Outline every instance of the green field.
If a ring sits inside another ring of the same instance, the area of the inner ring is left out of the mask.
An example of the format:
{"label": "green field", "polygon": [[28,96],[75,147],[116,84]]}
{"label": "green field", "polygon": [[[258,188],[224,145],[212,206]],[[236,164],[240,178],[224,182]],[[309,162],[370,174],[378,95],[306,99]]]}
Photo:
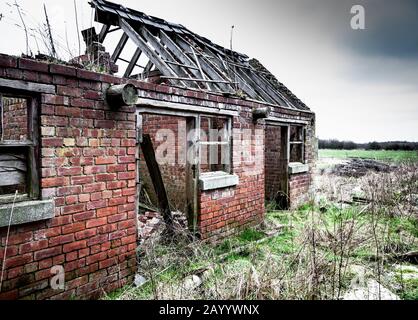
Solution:
{"label": "green field", "polygon": [[396,162],[407,161],[418,161],[418,151],[393,151],[381,150],[377,151],[369,150],[338,150],[321,149],[319,152],[319,158],[337,158],[341,159],[357,157],[358,158],[371,159],[385,161],[392,161]]}

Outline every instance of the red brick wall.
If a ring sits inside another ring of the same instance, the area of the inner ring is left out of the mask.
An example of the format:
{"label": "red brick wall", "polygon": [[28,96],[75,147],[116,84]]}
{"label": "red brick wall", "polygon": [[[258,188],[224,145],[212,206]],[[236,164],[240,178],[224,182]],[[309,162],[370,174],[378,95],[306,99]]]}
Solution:
{"label": "red brick wall", "polygon": [[[40,101],[41,165],[41,177],[42,199],[52,198],[55,202],[55,219],[11,227],[4,279],[0,299],[30,298],[35,299],[75,297],[79,299],[97,296],[126,284],[131,280],[136,268],[136,253],[135,172],[135,107],[128,107],[115,111],[109,109],[102,96],[102,91],[112,82],[118,82],[116,78],[58,65],[50,65],[29,60],[0,55],[0,77],[49,84],[55,86],[56,94],[42,94],[38,96]],[[57,265],[65,267],[65,290],[54,290],[50,287],[51,267]],[[3,257],[7,228],[2,227],[0,231],[0,262]]]}
{"label": "red brick wall", "polygon": [[[163,157],[164,161],[159,165],[168,196],[173,207],[182,212],[186,212],[186,172],[185,157],[183,160],[180,154],[185,154],[186,146],[185,134],[186,126],[186,118],[172,116],[144,114],[142,122],[143,134],[149,134],[153,143],[157,158]],[[140,153],[140,167],[144,169],[141,172],[141,179],[154,204],[157,204],[157,201],[151,180],[144,159]],[[159,131],[158,141],[156,136]],[[181,137],[179,141],[179,129]],[[168,146],[167,151],[165,146]],[[166,140],[173,139],[173,141]]]}
{"label": "red brick wall", "polygon": [[[135,81],[90,72],[60,65],[50,65],[29,60],[0,55],[0,78],[21,80],[52,85],[57,93],[40,95],[41,111],[42,178],[41,183],[43,199],[53,198],[56,206],[56,217],[47,221],[12,227],[6,263],[6,274],[0,298],[68,298],[72,296],[79,298],[93,297],[102,293],[122,286],[131,280],[136,268],[136,257],[135,170],[135,107],[124,107],[117,111],[108,109],[102,94],[111,83],[131,82],[137,86],[140,98],[168,101],[216,109],[220,107],[239,112],[239,117],[234,117],[233,173],[239,176],[241,182],[236,187],[200,193],[200,206],[199,227],[204,239],[218,239],[261,221],[264,214],[264,124],[253,124],[251,110],[261,105],[255,102],[229,98],[218,95]],[[243,164],[235,135],[246,129],[252,131],[251,154],[261,156],[261,163]],[[49,285],[51,276],[50,268],[55,265],[63,265],[66,273],[66,288],[63,292],[52,290]],[[313,120],[313,115],[302,111],[275,108],[274,114],[295,119]],[[305,193],[311,178],[299,184],[300,188],[295,191],[295,198]],[[1,258],[4,252],[6,228],[0,228]],[[314,129],[312,125],[310,139],[314,138]],[[313,155],[313,145],[306,152]],[[176,172],[181,172],[181,168],[175,168]]]}
{"label": "red brick wall", "polygon": [[305,149],[305,160],[309,167],[309,172],[305,173],[290,175],[289,180],[289,185],[290,207],[295,208],[309,201],[313,198],[312,190],[313,186],[312,182],[313,178],[313,172],[315,167],[316,151],[316,145],[315,128],[314,123],[315,119],[316,118],[312,117],[310,123],[306,126]]}
{"label": "red brick wall", "polygon": [[27,103],[25,99],[20,99],[3,97],[3,121],[2,125],[3,137],[4,140],[16,140],[14,141],[26,140],[28,137],[28,110]]}
{"label": "red brick wall", "polygon": [[[200,202],[200,213],[198,220],[201,235],[203,239],[208,239],[212,241],[216,241],[236,233],[248,227],[260,223],[263,219],[265,210],[264,207],[265,198],[264,189],[264,134],[263,125],[255,125],[252,120],[251,108],[242,108],[239,117],[234,117],[233,122],[233,146],[232,173],[238,175],[239,179],[239,184],[234,187],[210,191],[202,191],[199,196]],[[243,153],[248,150],[240,148],[239,142],[245,132],[244,130],[250,130],[250,145],[249,150],[254,160],[249,162]]]}
{"label": "red brick wall", "polygon": [[265,186],[266,200],[274,200],[277,194],[280,190],[280,173],[281,167],[279,161],[282,156],[283,151],[287,153],[287,150],[281,150],[281,128],[277,126],[266,126],[265,131]]}

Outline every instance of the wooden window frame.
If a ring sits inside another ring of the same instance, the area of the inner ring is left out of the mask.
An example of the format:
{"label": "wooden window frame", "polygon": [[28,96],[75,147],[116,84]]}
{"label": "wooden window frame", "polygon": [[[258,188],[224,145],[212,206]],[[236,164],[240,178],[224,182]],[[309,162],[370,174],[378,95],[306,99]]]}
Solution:
{"label": "wooden window frame", "polygon": [[[0,91],[0,108],[3,109],[3,97],[18,98],[25,99],[27,102],[27,108],[28,136],[26,140],[22,141],[11,141],[13,140],[3,141],[0,137],[0,153],[2,148],[15,149],[25,149],[27,153],[26,166],[27,164],[27,174],[26,179],[27,193],[16,196],[16,201],[21,201],[38,200],[40,196],[40,177],[39,173],[40,163],[40,132],[39,109],[39,97],[32,95],[19,92],[16,93],[12,91]],[[16,195],[0,195],[0,204],[10,203],[14,201]]]}
{"label": "wooden window frame", "polygon": [[[227,144],[229,147],[225,156],[228,158],[228,163],[222,164],[223,168],[222,172],[229,174],[233,174],[232,169],[232,152],[233,148],[232,141],[232,117],[224,116],[220,117],[226,121],[226,128],[225,132],[226,136],[224,137],[226,141],[201,141],[201,135],[200,137],[201,129],[201,122],[202,118],[206,118],[210,120],[210,119],[219,118],[219,116],[209,115],[199,115],[196,127],[198,131],[199,135],[198,142],[199,140],[199,159],[202,152],[202,146],[208,146],[208,155],[210,159],[211,147],[214,146],[221,147]],[[199,161],[199,168],[201,172],[201,161]],[[211,170],[208,172],[216,172],[215,170]],[[210,163],[207,165],[211,165]]]}
{"label": "wooden window frame", "polygon": [[[288,157],[290,163],[299,163],[306,164],[305,148],[306,140],[306,130],[305,126],[301,125],[289,125],[289,130],[288,134],[289,138],[289,153]],[[301,145],[301,155],[302,159],[299,159],[302,161],[290,161],[291,159],[291,149],[292,145]],[[301,140],[293,141],[291,139],[291,128],[293,127],[300,128],[302,137],[301,136]]]}

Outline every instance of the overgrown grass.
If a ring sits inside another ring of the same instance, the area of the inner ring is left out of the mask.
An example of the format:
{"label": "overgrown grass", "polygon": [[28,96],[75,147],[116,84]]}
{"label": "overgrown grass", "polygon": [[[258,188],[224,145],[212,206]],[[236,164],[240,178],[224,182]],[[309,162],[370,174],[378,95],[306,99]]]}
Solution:
{"label": "overgrown grass", "polygon": [[248,229],[215,245],[198,241],[192,241],[181,229],[176,239],[167,243],[163,236],[155,239],[142,248],[144,252],[139,265],[139,273],[148,280],[140,288],[128,287],[108,295],[108,299],[289,299],[341,299],[352,284],[352,280],[359,276],[353,270],[361,268],[367,271],[367,276],[379,282],[403,299],[418,299],[418,280],[400,276],[396,268],[405,265],[396,257],[407,252],[418,250],[418,220],[414,195],[418,194],[416,167],[407,168],[401,167],[397,171],[381,175],[373,173],[357,181],[362,183],[363,197],[370,199],[370,204],[344,205],[338,201],[342,198],[335,194],[346,181],[334,181],[327,197],[320,201],[312,201],[296,210],[288,211],[277,211],[270,209],[262,226]]}
{"label": "overgrown grass", "polygon": [[[142,273],[149,281],[140,288],[128,287],[110,294],[107,299],[257,299],[337,299],[348,288],[354,275],[346,270],[350,263],[361,264],[373,270],[377,261],[375,242],[370,236],[370,229],[366,228],[372,223],[373,217],[359,212],[358,208],[352,207],[345,209],[331,207],[325,212],[320,213],[320,208],[313,206],[303,206],[299,210],[286,212],[276,211],[268,213],[266,217],[267,224],[286,226],[278,234],[264,242],[259,241],[266,237],[263,229],[251,228],[215,246],[198,243],[156,244],[152,249],[157,255],[142,258]],[[408,218],[392,218],[382,217],[376,225],[379,230],[387,230],[382,239],[396,237],[401,230],[412,236],[416,235],[416,224]],[[398,289],[398,294],[404,299],[417,299],[417,282],[409,280]],[[194,273],[205,280],[196,288],[187,288],[186,284]],[[346,253],[339,252],[340,245],[348,249]],[[355,228],[358,233],[351,235],[348,231]],[[240,247],[246,248],[237,252],[233,250]],[[314,248],[308,246],[314,240]]]}
{"label": "overgrown grass", "polygon": [[338,159],[354,158],[352,157],[358,158],[371,159],[376,160],[393,162],[414,161],[418,161],[418,151],[402,151],[380,150],[376,151],[370,150],[340,150],[321,149],[319,152],[319,158],[340,158]]}

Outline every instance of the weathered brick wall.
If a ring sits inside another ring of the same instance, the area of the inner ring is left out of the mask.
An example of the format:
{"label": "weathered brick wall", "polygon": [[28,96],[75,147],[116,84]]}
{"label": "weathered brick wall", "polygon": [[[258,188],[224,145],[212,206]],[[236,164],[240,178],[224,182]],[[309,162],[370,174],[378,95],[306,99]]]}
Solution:
{"label": "weathered brick wall", "polygon": [[[285,118],[291,121],[297,120],[305,122],[306,132],[304,154],[305,161],[309,166],[309,172],[297,174],[289,174],[288,178],[289,204],[291,208],[295,208],[300,205],[309,201],[311,197],[313,173],[315,166],[315,115],[312,113],[289,110],[274,107],[272,117]],[[279,168],[280,170],[279,158],[281,153],[280,138],[280,129],[275,126],[268,125],[266,128],[266,149],[265,154],[266,162],[265,166],[266,182],[266,195],[268,200],[272,200],[271,198],[280,188],[279,183],[280,179]]]}
{"label": "weathered brick wall", "polygon": [[312,184],[315,165],[315,161],[316,157],[315,152],[316,139],[315,134],[315,119],[313,114],[310,119],[309,125],[306,126],[305,151],[305,156],[306,162],[309,166],[309,172],[300,174],[290,175],[289,180],[289,185],[290,207],[295,208],[311,200],[313,195],[312,193],[313,189],[313,184]]}
{"label": "weathered brick wall", "polygon": [[[157,158],[160,162],[159,165],[168,196],[173,207],[182,212],[186,212],[186,167],[185,158],[181,155],[185,155],[186,145],[185,135],[186,125],[186,118],[173,116],[159,115],[143,114],[142,125],[143,134],[149,134],[153,143]],[[141,152],[140,154],[141,180],[149,195],[154,204],[157,204],[157,200],[145,161]]]}
{"label": "weathered brick wall", "polygon": [[25,99],[20,99],[3,97],[3,120],[1,125],[2,135],[4,140],[16,140],[14,141],[26,140],[28,137],[28,122],[27,103]]}
{"label": "weathered brick wall", "polygon": [[[233,173],[239,176],[241,182],[235,187],[199,193],[200,205],[199,226],[203,238],[216,240],[261,221],[264,214],[264,124],[253,124],[251,110],[262,105],[254,102],[224,97],[219,95],[117,78],[60,65],[48,64],[0,55],[0,77],[5,78],[54,85],[55,94],[40,94],[42,173],[41,183],[43,199],[53,198],[56,206],[56,217],[47,221],[12,227],[6,262],[6,274],[0,298],[67,298],[74,296],[78,298],[91,297],[122,286],[131,280],[136,267],[135,251],[136,247],[135,182],[136,169],[135,158],[135,107],[125,107],[118,110],[110,110],[104,101],[102,92],[111,84],[129,82],[137,86],[140,98],[145,98],[211,108],[215,110],[224,109],[239,112],[233,119],[234,134],[244,129],[252,130],[251,151],[252,155],[261,155],[261,162],[247,165],[241,161],[242,155],[236,147],[237,140],[234,136],[233,157]],[[66,273],[66,287],[63,292],[50,289],[51,267],[55,265],[62,265]],[[276,108],[275,115],[295,119],[313,120],[313,114]],[[296,199],[305,194],[310,184],[310,172],[307,180],[300,183],[292,196]],[[3,256],[7,228],[0,228],[0,260]],[[306,150],[308,158],[315,151],[309,145]],[[312,140],[315,132],[313,125],[308,131]]]}
{"label": "weathered brick wall", "polygon": [[279,162],[283,152],[287,152],[287,150],[281,150],[281,128],[277,126],[269,126],[267,125],[265,129],[265,186],[266,200],[271,201],[275,199],[280,190],[280,180],[281,176],[280,172],[281,168],[280,162]]}
{"label": "weathered brick wall", "polygon": [[[261,222],[264,216],[265,209],[264,208],[265,197],[264,190],[264,134],[263,125],[254,124],[252,120],[251,108],[246,107],[242,107],[239,117],[234,117],[233,122],[233,148],[232,173],[238,175],[239,179],[239,184],[234,187],[224,189],[209,191],[202,191],[199,195],[201,209],[198,221],[202,238],[214,241],[224,238],[243,230],[248,227],[253,226]],[[251,134],[249,143],[252,160],[246,157],[247,149],[241,149],[238,144],[245,134],[245,130],[251,130]]]}
{"label": "weathered brick wall", "polygon": [[[128,283],[136,270],[136,224],[134,203],[135,199],[135,122],[134,107],[127,107],[116,111],[110,110],[104,101],[102,91],[112,82],[118,82],[115,78],[60,65],[50,65],[29,60],[0,55],[0,77],[53,85],[57,93],[37,95],[40,102],[41,164],[41,185],[42,199],[55,199],[55,218],[41,222],[12,226],[8,245],[4,279],[0,299],[30,298],[34,299],[57,298],[82,298],[93,297]],[[57,265],[65,268],[65,290],[54,290],[50,287],[51,267]],[[2,227],[0,231],[0,262],[3,257],[7,228]]]}

